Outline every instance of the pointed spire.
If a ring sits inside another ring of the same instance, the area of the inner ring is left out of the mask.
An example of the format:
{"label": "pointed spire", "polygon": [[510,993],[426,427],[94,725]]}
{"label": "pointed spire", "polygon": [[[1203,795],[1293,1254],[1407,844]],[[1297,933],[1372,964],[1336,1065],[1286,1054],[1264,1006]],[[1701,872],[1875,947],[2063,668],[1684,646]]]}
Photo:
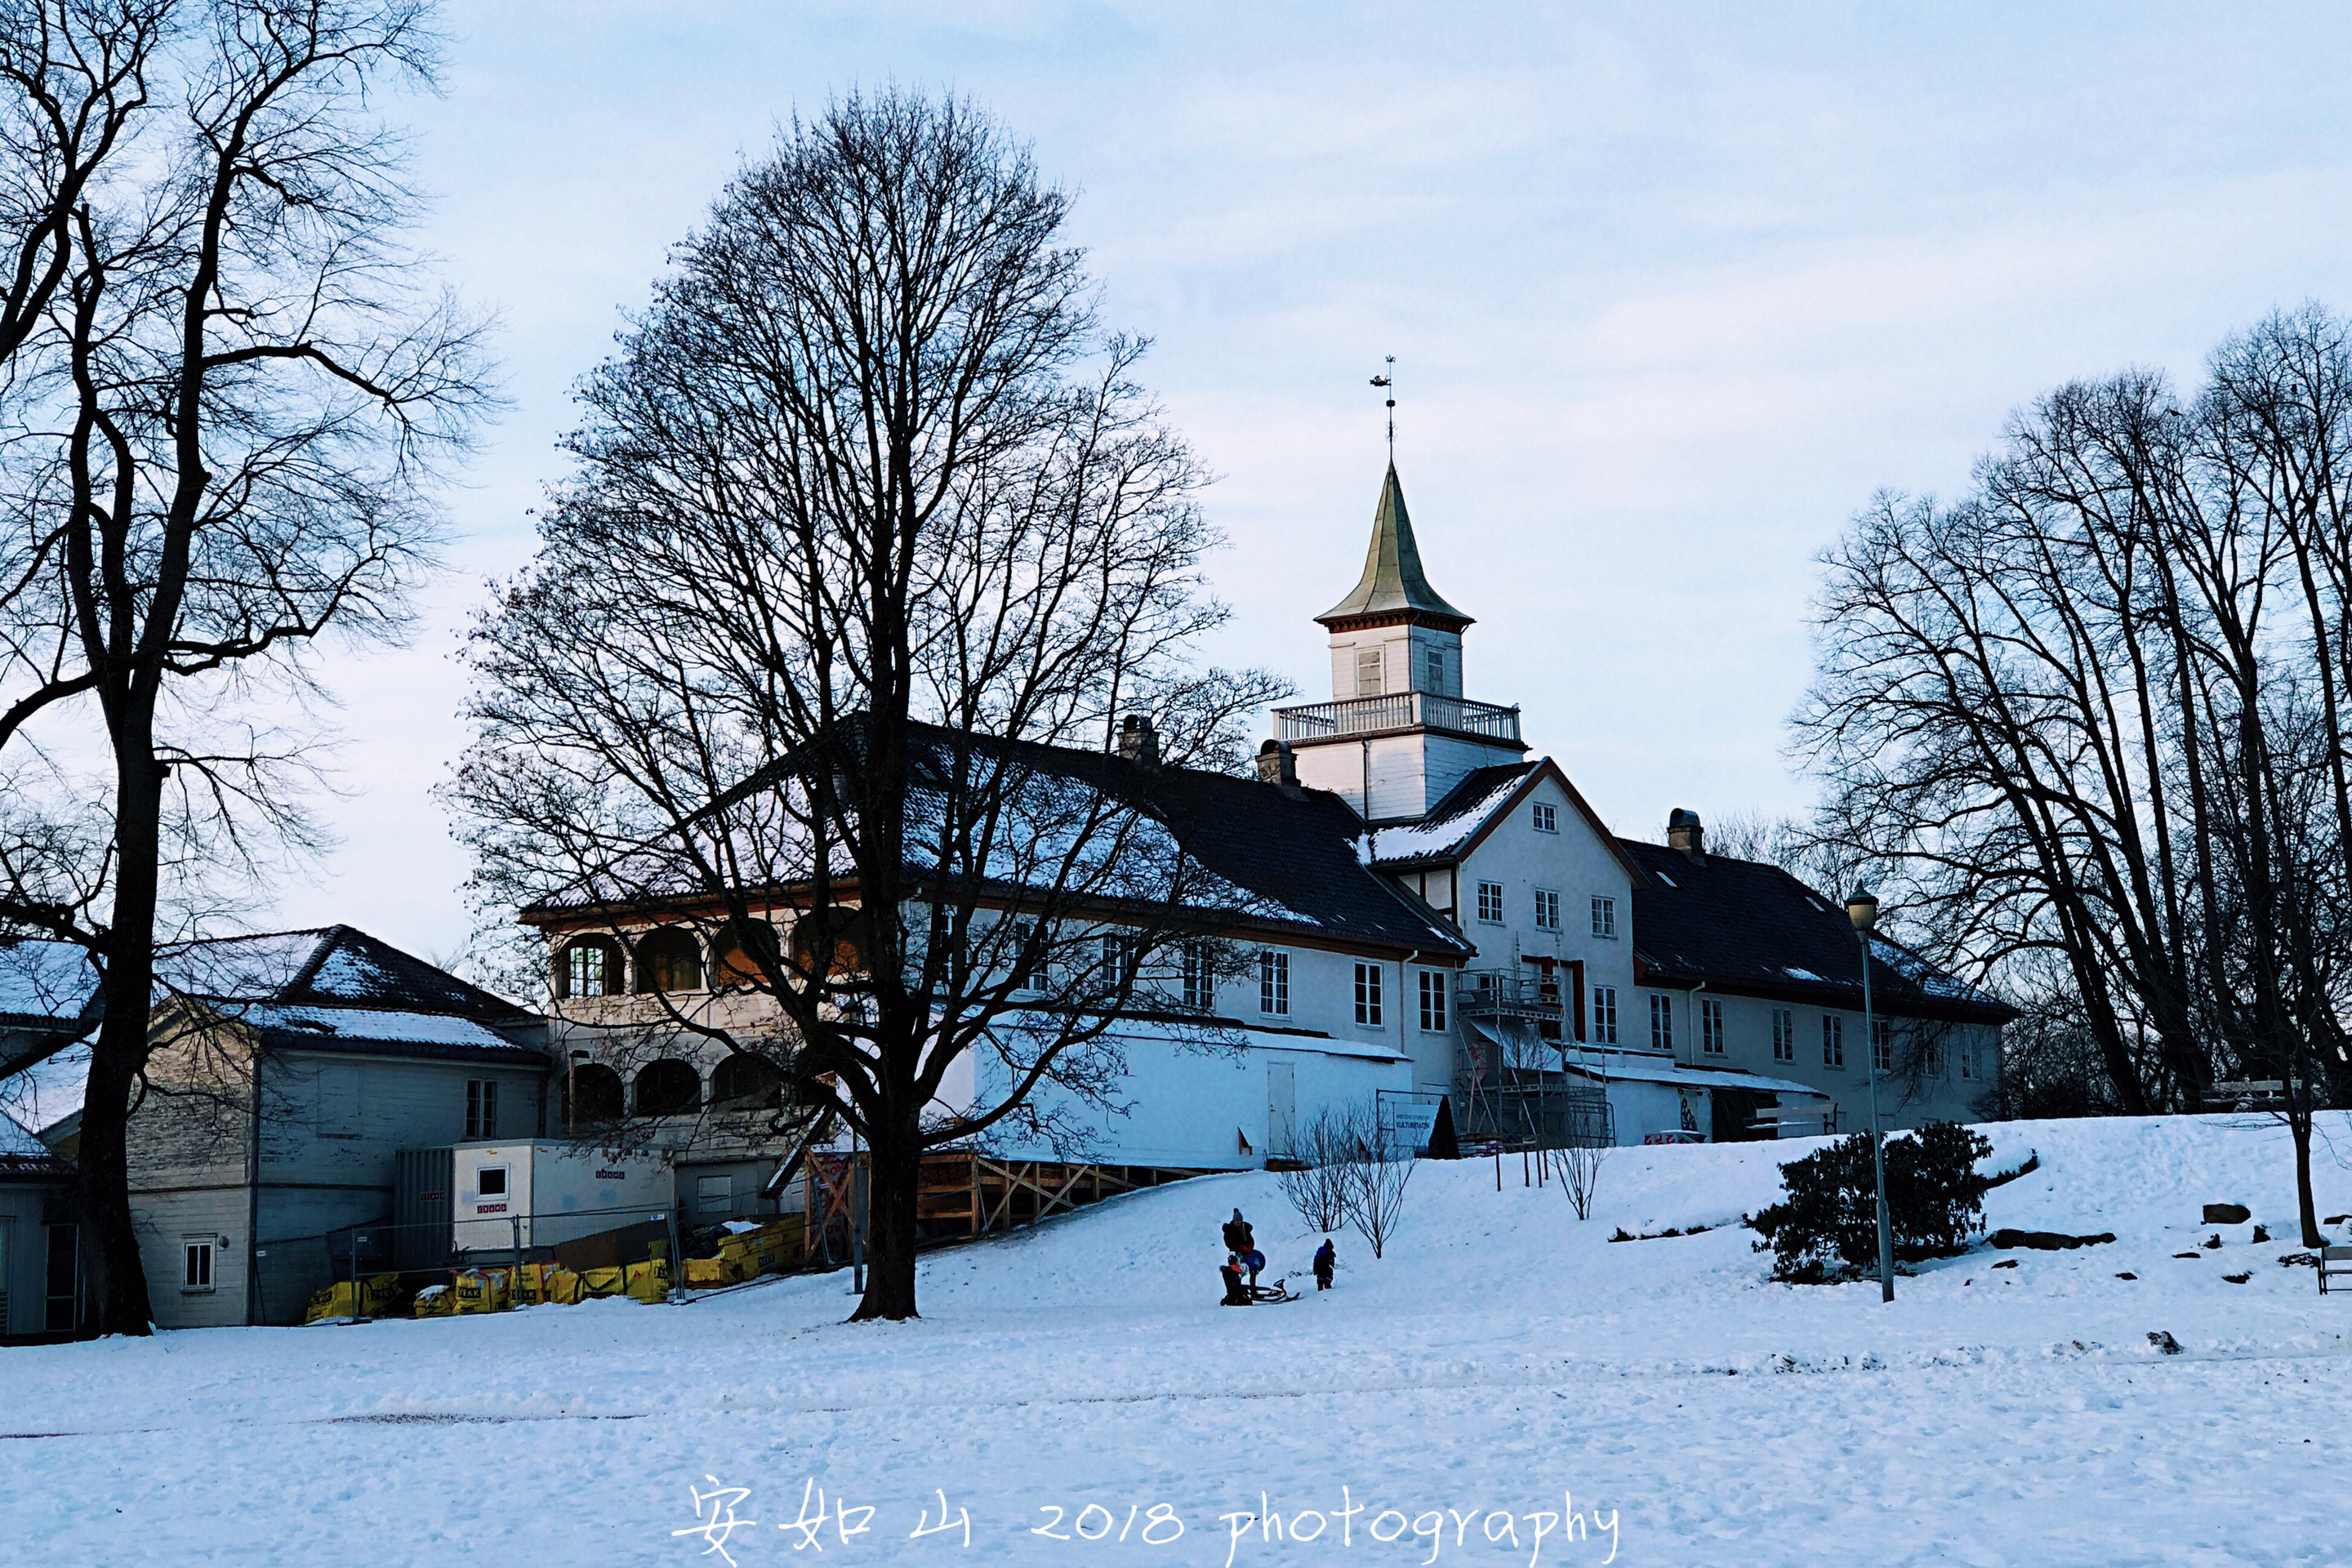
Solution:
{"label": "pointed spire", "polygon": [[1426,581],[1394,463],[1387,470],[1362,577],[1352,592],[1316,620],[1327,626],[1366,617],[1408,617],[1443,625],[1445,629],[1458,631],[1474,621],[1443,599]]}

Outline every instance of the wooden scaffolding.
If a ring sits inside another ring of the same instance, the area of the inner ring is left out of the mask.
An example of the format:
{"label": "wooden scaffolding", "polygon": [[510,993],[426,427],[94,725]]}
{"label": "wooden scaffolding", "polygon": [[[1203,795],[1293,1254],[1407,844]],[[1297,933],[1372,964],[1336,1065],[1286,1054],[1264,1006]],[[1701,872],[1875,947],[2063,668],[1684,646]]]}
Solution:
{"label": "wooden scaffolding", "polygon": [[[942,1149],[924,1156],[918,1201],[919,1236],[931,1245],[1015,1228],[1110,1197],[1212,1173],[1200,1169],[1001,1159],[977,1151]],[[810,1155],[805,1175],[811,1256],[845,1257],[855,1202],[855,1171],[868,1156],[833,1152]]]}

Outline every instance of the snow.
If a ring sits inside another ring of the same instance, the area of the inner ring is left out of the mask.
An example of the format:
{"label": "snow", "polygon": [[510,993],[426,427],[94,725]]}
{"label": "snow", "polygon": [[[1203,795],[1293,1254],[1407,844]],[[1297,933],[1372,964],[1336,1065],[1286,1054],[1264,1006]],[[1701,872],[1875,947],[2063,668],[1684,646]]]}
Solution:
{"label": "snow", "polygon": [[77,943],[28,940],[0,945],[0,1013],[27,1017],[72,1019],[79,1016],[96,992],[99,976],[85,950]]}
{"label": "snow", "polygon": [[1822,1089],[1800,1082],[1742,1072],[1697,1068],[1677,1064],[1665,1058],[1643,1058],[1625,1053],[1579,1051],[1563,1058],[1567,1068],[1599,1079],[1625,1079],[1696,1088],[1721,1088],[1821,1099],[1827,1098]]}
{"label": "snow", "polygon": [[68,1046],[37,1063],[0,1079],[0,1110],[37,1132],[45,1132],[81,1109],[90,1062],[90,1046],[87,1040]]}
{"label": "snow", "polygon": [[221,1007],[223,1015],[252,1026],[350,1040],[513,1049],[513,1042],[480,1024],[457,1016],[412,1012],[353,1008],[255,1005]]}
{"label": "snow", "polygon": [[1371,827],[1363,834],[1364,858],[1372,864],[1391,864],[1452,856],[1483,827],[1488,818],[1525,783],[1528,773],[1541,764],[1530,764],[1494,781],[1486,791],[1465,801],[1445,815],[1409,824]]}
{"label": "snow", "polygon": [[[1277,1273],[1302,1279],[1312,1247],[1263,1173],[1202,1179],[1119,1199],[1025,1233],[925,1257],[920,1321],[849,1327],[845,1275],[779,1279],[667,1308],[614,1300],[478,1318],[173,1335],[0,1352],[0,1557],[38,1563],[508,1561],[706,1563],[692,1492],[746,1488],[728,1551],[737,1563],[1599,1564],[1611,1555],[1628,1564],[2208,1564],[2342,1562],[2352,1539],[2340,1500],[2352,1453],[2352,1294],[2321,1298],[2287,1242],[2198,1223],[2204,1202],[2244,1202],[2283,1238],[2293,1236],[2293,1171],[2284,1131],[2257,1117],[1996,1124],[1994,1163],[2042,1163],[1987,1199],[1993,1226],[2117,1234],[2116,1243],[2062,1253],[1975,1253],[1927,1266],[1882,1305],[1874,1284],[1802,1289],[1772,1284],[1737,1217],[1778,1195],[1774,1166],[1810,1142],[1622,1149],[1610,1155],[1587,1223],[1551,1188],[1523,1187],[1515,1161],[1419,1165],[1386,1259],[1343,1232],[1338,1289],[1277,1308],[1217,1309],[1218,1222],[1244,1207]],[[1090,1503],[1132,1531],[1161,1503],[1186,1527],[1173,1545],[1058,1541]],[[2323,1215],[2352,1210],[2352,1121],[2330,1112],[2315,1168]],[[795,1552],[788,1523],[821,1489],[872,1533]],[[1220,1514],[1257,1514],[1262,1500],[1288,1524],[1324,1512],[1324,1542],[1235,1541]],[[1560,1511],[1567,1493],[1591,1537],[1529,1547],[1533,1514]],[[971,1531],[916,1538],[944,1494]],[[1611,1245],[1609,1234],[1696,1226],[1706,1234]],[[1516,1515],[1517,1550],[1482,1539],[1502,1510]],[[1402,1540],[1370,1539],[1384,1510],[1404,1516]],[[1438,1510],[1442,1540],[1412,1531]]]}
{"label": "snow", "polygon": [[49,1154],[48,1149],[29,1128],[4,1110],[0,1110],[0,1161],[14,1159],[47,1159]]}

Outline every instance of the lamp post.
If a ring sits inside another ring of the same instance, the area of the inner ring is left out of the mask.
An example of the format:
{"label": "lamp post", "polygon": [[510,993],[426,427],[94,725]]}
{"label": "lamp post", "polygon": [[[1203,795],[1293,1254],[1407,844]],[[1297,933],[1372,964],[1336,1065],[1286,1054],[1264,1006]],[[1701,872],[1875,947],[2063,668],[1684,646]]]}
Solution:
{"label": "lamp post", "polygon": [[1882,1300],[1889,1303],[1895,1299],[1891,1217],[1887,1197],[1878,1093],[1875,1035],[1871,999],[1869,939],[1877,917],[1878,900],[1865,887],[1858,886],[1846,901],[1846,910],[1861,947],[1865,1049],[1868,1055],[1872,1144],[1876,1187],[1876,1206]]}

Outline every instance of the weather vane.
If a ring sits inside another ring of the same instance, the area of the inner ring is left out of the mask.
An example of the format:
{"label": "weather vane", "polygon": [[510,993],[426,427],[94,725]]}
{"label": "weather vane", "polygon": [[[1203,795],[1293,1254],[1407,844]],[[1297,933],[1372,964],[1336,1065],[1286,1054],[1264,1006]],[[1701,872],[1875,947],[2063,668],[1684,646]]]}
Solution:
{"label": "weather vane", "polygon": [[1383,357],[1388,369],[1386,373],[1374,376],[1370,381],[1371,386],[1386,389],[1389,393],[1386,402],[1387,416],[1387,435],[1390,461],[1393,466],[1394,449],[1394,411],[1396,401],[1393,393],[1393,374],[1394,355],[1388,355]]}

